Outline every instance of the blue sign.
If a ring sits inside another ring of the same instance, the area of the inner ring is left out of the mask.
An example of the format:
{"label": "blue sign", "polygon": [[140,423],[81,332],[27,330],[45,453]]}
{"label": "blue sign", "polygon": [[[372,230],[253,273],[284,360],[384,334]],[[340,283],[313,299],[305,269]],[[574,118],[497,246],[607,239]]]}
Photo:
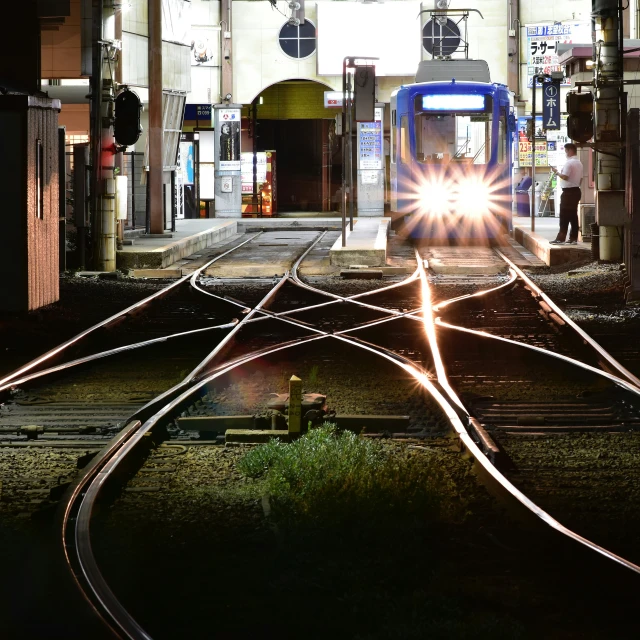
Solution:
{"label": "blue sign", "polygon": [[185,110],[184,119],[189,121],[196,120],[211,120],[211,104],[185,104]]}
{"label": "blue sign", "polygon": [[560,130],[560,87],[558,82],[545,82],[543,85],[543,112],[542,116],[543,122],[543,128],[546,130]]}

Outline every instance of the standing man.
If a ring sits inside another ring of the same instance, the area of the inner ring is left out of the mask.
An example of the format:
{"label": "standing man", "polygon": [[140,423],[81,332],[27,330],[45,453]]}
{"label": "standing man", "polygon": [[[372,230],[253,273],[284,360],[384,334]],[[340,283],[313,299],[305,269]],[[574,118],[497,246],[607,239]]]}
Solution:
{"label": "standing man", "polygon": [[560,171],[553,170],[559,178],[559,184],[562,189],[560,204],[560,228],[555,240],[549,244],[564,244],[570,224],[571,228],[567,244],[577,244],[579,225],[577,209],[581,196],[580,184],[583,174],[583,165],[577,157],[577,146],[572,143],[566,143],[564,147],[566,155],[566,162]]}

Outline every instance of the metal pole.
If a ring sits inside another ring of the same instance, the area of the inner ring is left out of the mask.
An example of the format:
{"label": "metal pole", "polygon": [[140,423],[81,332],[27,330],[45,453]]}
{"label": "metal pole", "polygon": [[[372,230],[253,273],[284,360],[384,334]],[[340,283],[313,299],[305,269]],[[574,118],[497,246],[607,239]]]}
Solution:
{"label": "metal pole", "polygon": [[100,50],[100,64],[102,68],[100,123],[101,148],[98,160],[99,184],[98,192],[99,204],[97,214],[98,222],[97,227],[98,231],[96,261],[96,267],[99,271],[112,272],[116,270],[116,219],[115,202],[116,198],[115,179],[115,143],[112,124],[113,118],[114,94],[113,90],[114,80],[111,76],[111,58],[113,50],[112,45],[107,43],[113,42],[115,33],[114,29],[115,25],[114,6],[103,6],[102,43],[98,43]]}
{"label": "metal pole", "polygon": [[[121,42],[123,37],[123,29],[122,10],[115,11],[115,39]],[[122,85],[123,79],[123,68],[121,56],[121,50],[118,55],[118,59],[115,65],[115,73],[116,91]],[[121,249],[123,244],[124,234],[124,229],[126,220],[117,220],[117,248]],[[115,156],[115,167],[117,171],[117,175],[124,175],[124,152],[118,152]]]}
{"label": "metal pole", "polygon": [[257,119],[257,110],[258,96],[254,100],[252,107],[252,149],[253,153],[252,158],[252,208],[254,213],[258,213],[258,198],[257,175],[257,133],[256,129]]}
{"label": "metal pole", "polygon": [[[103,27],[103,5],[102,0],[92,0],[92,35],[93,41],[91,75],[90,82],[91,106],[90,118],[91,136],[91,152],[89,180],[90,184],[89,202],[91,235],[91,241],[93,245],[93,253],[92,258],[98,255],[98,239],[100,198],[99,194],[101,183],[101,143],[102,73],[102,44],[101,46]],[[83,267],[88,267],[84,250],[87,231],[83,228],[80,262]]]}
{"label": "metal pole", "polygon": [[532,191],[530,207],[531,229],[532,234],[535,230],[535,189],[536,191],[535,182],[535,155],[536,133],[536,98],[537,76],[533,75],[532,98],[532,174]]}
{"label": "metal pole", "polygon": [[135,170],[135,151],[131,151],[131,178],[132,200],[132,227],[135,231],[136,225],[136,197],[135,185],[136,187],[135,178],[136,177]]}
{"label": "metal pole", "polygon": [[624,233],[621,221],[623,215],[624,191],[622,150],[624,141],[622,137],[623,70],[622,55],[623,42],[620,38],[622,17],[621,4],[619,0],[606,0],[592,4],[595,16],[594,42],[596,50],[596,64],[594,69],[595,101],[594,110],[595,114],[596,174],[596,220],[600,227],[600,235],[601,259],[618,260],[622,258],[622,244],[614,241]]}
{"label": "metal pole", "polygon": [[343,79],[342,122],[342,172],[342,204],[341,208],[342,216],[342,248],[346,247],[346,209],[347,187],[346,175],[347,167],[347,152],[346,129],[346,111],[347,97],[346,82],[347,66],[346,68],[347,58],[343,58]]}
{"label": "metal pole", "polygon": [[174,169],[171,173],[171,182],[170,186],[171,190],[171,231],[174,232],[176,231],[177,200],[176,185],[176,172]]}
{"label": "metal pole", "polygon": [[149,99],[149,173],[148,171],[150,233],[161,235],[164,231],[163,182],[163,127],[162,62],[162,0],[148,0],[148,11]]}
{"label": "metal pole", "polygon": [[349,174],[349,205],[350,231],[353,232],[354,195],[353,164],[353,101],[351,98],[352,88],[351,81],[350,79],[347,86],[349,95],[348,103],[349,105],[348,115],[349,123],[349,156],[348,160]]}

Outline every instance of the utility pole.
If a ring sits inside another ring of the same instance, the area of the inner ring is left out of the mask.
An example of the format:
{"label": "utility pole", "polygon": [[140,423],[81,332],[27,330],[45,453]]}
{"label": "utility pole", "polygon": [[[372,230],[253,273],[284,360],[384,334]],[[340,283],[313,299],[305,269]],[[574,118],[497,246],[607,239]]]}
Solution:
{"label": "utility pole", "polygon": [[98,13],[94,18],[94,28],[100,31],[99,37],[94,41],[95,50],[93,74],[98,74],[94,79],[92,90],[96,117],[94,132],[95,136],[93,161],[95,180],[94,187],[95,199],[94,248],[95,266],[98,271],[114,272],[116,268],[116,220],[115,201],[116,193],[114,168],[116,148],[113,133],[114,97],[114,78],[111,73],[115,60],[115,10],[113,4],[100,0],[94,6]]}
{"label": "utility pole", "polygon": [[[121,46],[123,34],[123,30],[122,9],[115,12],[114,36],[120,47],[120,53],[117,61],[115,65],[115,85],[114,89],[116,90],[123,84],[123,68],[121,56]],[[117,227],[116,244],[117,249],[121,249],[123,244],[125,220],[116,220]],[[124,167],[124,153],[117,153],[115,157],[115,169],[118,176],[124,175],[123,169]],[[132,176],[131,180],[133,186],[134,177]],[[132,203],[135,197],[132,194]]]}
{"label": "utility pole", "polygon": [[600,228],[600,257],[604,260],[619,261],[622,256],[622,232],[626,217],[622,153],[624,133],[623,113],[626,109],[623,85],[622,28],[619,0],[591,0],[595,27],[593,36],[595,105],[594,110],[594,134],[596,170],[596,220]]}
{"label": "utility pole", "polygon": [[233,94],[233,73],[232,50],[232,0],[221,0],[220,6],[221,12],[221,19],[220,24],[222,29],[221,34],[221,84],[219,102],[221,103],[224,101],[231,102]]}
{"label": "utility pole", "polygon": [[163,172],[163,124],[162,63],[162,0],[148,0],[148,65],[149,87],[149,163],[148,178],[150,231],[150,235],[162,235],[164,231]]}

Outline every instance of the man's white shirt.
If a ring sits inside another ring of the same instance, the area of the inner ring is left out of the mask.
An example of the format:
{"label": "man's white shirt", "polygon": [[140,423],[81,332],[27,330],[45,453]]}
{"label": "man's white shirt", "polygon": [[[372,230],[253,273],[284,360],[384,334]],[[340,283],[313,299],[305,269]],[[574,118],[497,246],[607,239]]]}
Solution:
{"label": "man's white shirt", "polygon": [[560,188],[579,187],[583,174],[583,166],[577,156],[571,156],[566,161],[559,173],[567,176],[567,179],[558,178]]}

